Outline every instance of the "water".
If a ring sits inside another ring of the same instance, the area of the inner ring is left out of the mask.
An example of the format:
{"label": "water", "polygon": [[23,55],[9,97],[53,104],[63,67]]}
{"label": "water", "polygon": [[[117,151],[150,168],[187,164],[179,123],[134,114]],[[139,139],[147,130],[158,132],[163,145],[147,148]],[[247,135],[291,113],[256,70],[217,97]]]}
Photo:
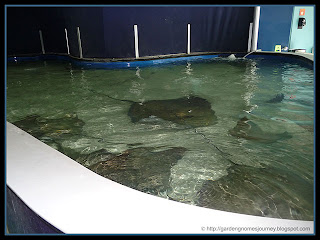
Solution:
{"label": "water", "polygon": [[[254,59],[217,59],[202,62],[119,70],[87,69],[76,68],[69,63],[52,61],[16,63],[8,63],[7,76],[7,121],[14,123],[53,147],[71,157],[85,166],[103,176],[141,191],[185,203],[234,212],[279,218],[313,220],[313,140],[314,94],[313,71],[298,64],[274,60]],[[128,100],[144,104],[151,100],[178,99],[192,96],[197,96],[209,102],[217,120],[214,124],[194,127],[162,119],[154,115],[133,123],[127,114],[132,102],[119,100]],[[237,124],[249,127],[240,130],[236,128]],[[233,128],[238,135],[231,135]]]}

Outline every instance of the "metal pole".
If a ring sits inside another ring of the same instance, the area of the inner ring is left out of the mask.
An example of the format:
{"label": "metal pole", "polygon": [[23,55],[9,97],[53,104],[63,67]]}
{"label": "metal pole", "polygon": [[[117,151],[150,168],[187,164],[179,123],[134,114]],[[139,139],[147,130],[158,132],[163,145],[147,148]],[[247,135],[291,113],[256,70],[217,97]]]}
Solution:
{"label": "metal pole", "polygon": [[252,39],[252,29],[253,23],[250,23],[249,30],[248,46],[247,52],[250,52],[251,51]]}
{"label": "metal pole", "polygon": [[39,30],[40,42],[41,42],[42,54],[45,54],[44,44],[43,39],[42,32],[43,31]]}
{"label": "metal pole", "polygon": [[70,55],[69,44],[68,39],[67,30],[65,27],[66,44],[67,46],[67,51],[68,55]]}
{"label": "metal pole", "polygon": [[80,31],[79,27],[77,27],[77,31],[78,41],[79,48],[80,58],[83,58],[82,50],[81,39],[80,35]]}
{"label": "metal pole", "polygon": [[259,7],[255,7],[254,12],[253,30],[252,40],[251,51],[255,51],[257,50],[258,36],[259,25],[260,15],[260,7],[258,6]]}
{"label": "metal pole", "polygon": [[187,29],[187,54],[190,54],[191,48],[191,33],[190,35],[191,31],[190,24],[188,24]]}
{"label": "metal pole", "polygon": [[134,25],[134,32],[135,46],[135,54],[136,58],[139,58],[139,54],[138,41],[138,29],[137,25]]}

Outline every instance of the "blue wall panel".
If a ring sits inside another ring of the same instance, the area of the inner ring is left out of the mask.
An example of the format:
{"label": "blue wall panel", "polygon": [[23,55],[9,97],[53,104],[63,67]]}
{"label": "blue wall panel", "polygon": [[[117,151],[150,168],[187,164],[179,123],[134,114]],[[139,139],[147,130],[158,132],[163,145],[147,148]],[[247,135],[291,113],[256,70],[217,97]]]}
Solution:
{"label": "blue wall panel", "polygon": [[[315,10],[313,6],[298,6],[294,8],[294,12],[292,20],[291,32],[290,41],[290,46],[289,44],[290,49],[306,49],[306,53],[311,53],[314,46],[315,20]],[[300,17],[302,17],[306,19],[306,24],[302,29],[298,29],[298,22]],[[305,9],[305,15],[303,16],[299,16],[300,9]]]}
{"label": "blue wall panel", "polygon": [[261,6],[260,19],[258,41],[258,49],[262,49],[264,51],[275,51],[275,45],[281,45],[282,47],[289,46],[289,42],[291,23],[293,7],[292,5],[272,5],[270,6],[265,5]]}

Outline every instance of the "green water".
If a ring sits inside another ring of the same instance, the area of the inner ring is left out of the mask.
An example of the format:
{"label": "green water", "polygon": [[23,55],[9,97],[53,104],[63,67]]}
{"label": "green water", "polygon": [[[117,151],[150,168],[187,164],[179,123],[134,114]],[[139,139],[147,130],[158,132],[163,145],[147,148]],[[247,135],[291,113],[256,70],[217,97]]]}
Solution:
{"label": "green water", "polygon": [[[210,61],[119,70],[74,68],[70,63],[52,61],[17,63],[9,63],[7,70],[7,89],[6,116],[8,121],[13,123],[31,115],[37,115],[46,120],[62,119],[71,114],[84,122],[81,133],[64,135],[60,137],[56,128],[56,134],[40,139],[89,168],[100,161],[89,154],[102,149],[107,155],[116,156],[111,163],[124,162],[126,172],[97,173],[118,182],[148,193],[178,201],[210,208],[255,215],[279,218],[313,220],[313,121],[314,111],[313,107],[314,97],[313,71],[294,63],[257,59],[253,60],[245,59],[229,60],[218,58]],[[133,123],[127,113],[132,103],[115,99],[129,100],[142,103],[152,100],[176,99],[190,96],[196,96],[209,101],[218,121],[208,126],[192,127],[166,120],[153,116]],[[251,129],[255,135],[279,136],[286,131],[290,138],[279,138],[270,142],[265,142],[233,136],[229,133],[245,115],[259,130]],[[267,103],[278,94],[283,94],[284,98],[279,102]],[[53,141],[47,141],[51,136],[55,136]],[[153,184],[160,180],[165,183]],[[165,163],[160,164],[163,159],[167,159]]]}

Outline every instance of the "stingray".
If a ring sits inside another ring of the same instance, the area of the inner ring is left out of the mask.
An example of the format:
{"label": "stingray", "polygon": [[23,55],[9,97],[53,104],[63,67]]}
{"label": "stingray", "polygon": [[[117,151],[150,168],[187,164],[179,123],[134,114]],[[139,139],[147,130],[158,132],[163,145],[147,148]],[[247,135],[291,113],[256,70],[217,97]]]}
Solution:
{"label": "stingray", "polygon": [[68,134],[79,134],[82,130],[82,128],[85,123],[75,114],[66,114],[64,117],[55,119],[44,118],[37,115],[30,115],[19,121],[13,122],[13,124],[24,130],[34,136],[40,138],[46,136],[52,137],[57,136]]}
{"label": "stingray", "polygon": [[175,147],[165,150],[161,150],[151,147],[139,147],[137,148],[129,149],[119,154],[113,154],[104,149],[99,150],[89,154],[81,154],[74,159],[83,165],[84,165],[96,173],[104,177],[132,188],[148,193],[157,194],[168,189],[170,185],[169,184],[170,173],[171,167],[175,165],[179,159],[181,159],[187,149],[180,147]]}
{"label": "stingray", "polygon": [[102,95],[114,100],[120,101],[127,102],[131,103],[128,113],[128,115],[133,123],[136,123],[143,119],[151,117],[156,117],[179,124],[194,127],[199,127],[211,125],[217,123],[217,118],[214,111],[211,108],[211,104],[207,100],[200,97],[195,96],[191,96],[174,99],[162,100],[152,100],[144,102],[137,102],[129,100],[118,99],[110,96],[106,94],[90,89],[88,90],[94,93]]}
{"label": "stingray", "polygon": [[209,180],[204,183],[199,193],[198,205],[209,208],[232,212],[260,216],[313,221],[313,185],[312,181],[306,179],[301,176],[286,170],[273,167],[267,168],[258,168],[240,165],[233,165],[227,170],[228,174],[215,181]]}
{"label": "stingray", "polygon": [[279,103],[284,99],[284,95],[285,94],[281,93],[279,94],[278,94],[273,98],[267,101],[267,103]]}
{"label": "stingray", "polygon": [[52,119],[44,118],[38,115],[30,115],[26,117],[21,120],[13,122],[13,124],[25,131],[54,148],[61,151],[61,146],[55,141],[72,135],[80,135],[82,131],[82,127],[86,124],[75,114],[66,114],[63,118]]}
{"label": "stingray", "polygon": [[134,102],[130,107],[128,113],[130,117],[132,122],[138,122],[139,120],[153,116],[179,124],[184,125],[195,127],[207,126],[216,123],[216,119],[215,112],[211,108],[211,104],[206,100],[202,98],[194,96],[184,97],[176,99],[162,100],[152,100],[141,103]]}
{"label": "stingray", "polygon": [[243,117],[238,121],[236,126],[232,129],[229,130],[229,133],[233,136],[237,137],[238,138],[243,138],[249,140],[253,140],[266,143],[271,143],[280,140],[284,139],[288,139],[292,137],[288,132],[278,133],[269,133],[264,131],[256,124],[251,120],[250,121],[247,117]]}

